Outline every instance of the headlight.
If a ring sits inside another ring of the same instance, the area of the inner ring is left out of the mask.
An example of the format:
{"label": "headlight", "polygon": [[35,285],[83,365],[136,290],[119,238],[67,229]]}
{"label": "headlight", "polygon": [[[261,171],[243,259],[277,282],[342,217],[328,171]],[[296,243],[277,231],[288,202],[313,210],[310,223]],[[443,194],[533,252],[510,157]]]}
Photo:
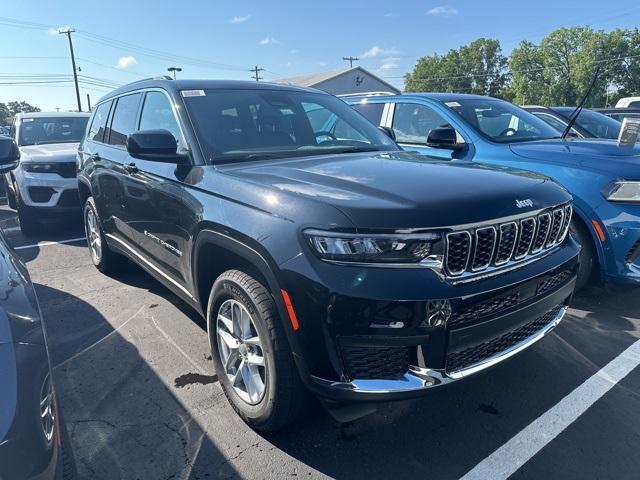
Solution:
{"label": "headlight", "polygon": [[57,170],[57,164],[39,163],[22,163],[22,167],[25,171],[33,173],[55,173]]}
{"label": "headlight", "polygon": [[433,253],[437,243],[441,239],[441,235],[437,233],[399,234],[357,234],[311,230],[306,230],[303,234],[320,257],[327,260],[364,263],[417,263],[423,260]]}
{"label": "headlight", "polygon": [[609,188],[605,195],[608,201],[631,202],[640,202],[640,181],[615,181]]}

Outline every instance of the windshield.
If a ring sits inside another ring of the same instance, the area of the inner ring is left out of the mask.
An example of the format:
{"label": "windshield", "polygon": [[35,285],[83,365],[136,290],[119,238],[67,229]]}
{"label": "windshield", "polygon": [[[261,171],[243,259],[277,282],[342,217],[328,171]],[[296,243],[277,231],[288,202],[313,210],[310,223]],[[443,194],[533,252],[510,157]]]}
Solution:
{"label": "windshield", "polygon": [[508,143],[556,138],[560,136],[558,132],[547,123],[528,112],[506,101],[488,98],[461,98],[454,101],[443,102],[459,115],[473,128],[482,135],[492,141],[500,143]]}
{"label": "windshield", "polygon": [[258,89],[236,89],[230,90],[209,89],[183,92],[188,110],[193,122],[201,144],[207,155],[214,163],[314,155],[346,153],[365,151],[380,151],[399,150],[393,141],[342,101],[330,95],[295,91]]}
{"label": "windshield", "polygon": [[23,146],[44,144],[65,143],[79,143],[85,131],[88,120],[88,116],[79,116],[77,117],[52,117],[22,118],[19,130],[18,146]]}
{"label": "windshield", "polygon": [[[596,138],[613,139],[617,139],[621,128],[621,122],[605,115],[591,110],[583,109],[575,122],[578,126],[585,130],[592,136]],[[574,109],[570,108],[557,108],[556,110],[569,119]]]}

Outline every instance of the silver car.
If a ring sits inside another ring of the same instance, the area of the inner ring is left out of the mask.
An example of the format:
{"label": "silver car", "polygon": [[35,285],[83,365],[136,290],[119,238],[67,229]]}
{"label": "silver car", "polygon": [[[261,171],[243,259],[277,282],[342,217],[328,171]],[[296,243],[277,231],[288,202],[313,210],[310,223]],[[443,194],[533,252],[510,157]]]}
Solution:
{"label": "silver car", "polygon": [[21,156],[19,165],[15,170],[5,175],[8,202],[10,207],[18,211],[21,230],[27,235],[35,232],[41,218],[79,209],[76,174],[76,157],[78,144],[84,133],[89,117],[89,113],[55,112],[51,113],[39,112],[18,114],[11,129],[11,133],[19,147]]}

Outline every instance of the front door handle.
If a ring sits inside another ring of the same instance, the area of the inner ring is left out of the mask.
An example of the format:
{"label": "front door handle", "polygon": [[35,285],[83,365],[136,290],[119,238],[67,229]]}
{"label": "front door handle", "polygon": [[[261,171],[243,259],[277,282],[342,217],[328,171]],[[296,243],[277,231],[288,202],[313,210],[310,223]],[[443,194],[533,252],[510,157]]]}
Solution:
{"label": "front door handle", "polygon": [[130,174],[134,174],[138,172],[139,170],[136,165],[134,162],[126,164],[124,166],[125,171]]}

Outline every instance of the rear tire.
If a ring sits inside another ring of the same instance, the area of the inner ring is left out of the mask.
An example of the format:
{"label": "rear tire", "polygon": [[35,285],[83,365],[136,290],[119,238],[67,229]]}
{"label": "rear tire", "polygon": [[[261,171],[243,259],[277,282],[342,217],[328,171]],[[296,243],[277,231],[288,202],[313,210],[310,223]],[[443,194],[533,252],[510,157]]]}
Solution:
{"label": "rear tire", "polygon": [[[237,270],[229,270],[220,275],[212,287],[207,308],[207,322],[213,360],[220,384],[226,397],[237,414],[252,428],[262,431],[275,431],[292,423],[301,417],[310,404],[310,395],[300,379],[286,335],[273,298],[267,289],[257,280],[247,273]],[[256,366],[256,357],[262,358],[263,367]],[[226,357],[227,368],[222,364]],[[220,316],[226,317],[220,321]],[[245,345],[244,340],[249,340]]]}
{"label": "rear tire", "polygon": [[597,257],[592,237],[583,224],[574,219],[571,223],[570,232],[581,245],[581,251],[579,257],[580,263],[577,276],[576,285],[576,291],[580,290],[590,283],[593,278]]}
{"label": "rear tire", "polygon": [[85,232],[92,262],[97,269],[103,273],[115,273],[122,270],[126,262],[126,258],[110,250],[106,242],[99,217],[92,197],[89,197],[85,203],[83,216],[84,220]]}

